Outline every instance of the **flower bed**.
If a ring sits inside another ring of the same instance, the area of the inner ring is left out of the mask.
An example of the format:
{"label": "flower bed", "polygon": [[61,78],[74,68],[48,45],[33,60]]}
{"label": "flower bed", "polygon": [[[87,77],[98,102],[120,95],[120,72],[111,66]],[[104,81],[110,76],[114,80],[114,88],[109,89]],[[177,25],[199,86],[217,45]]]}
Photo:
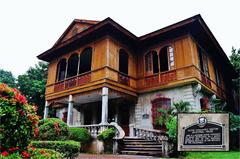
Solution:
{"label": "flower bed", "polygon": [[17,150],[13,152],[14,151],[8,151],[10,152],[4,151],[2,152],[0,156],[0,159],[20,159],[24,158],[39,159],[60,159],[64,158],[64,155],[60,153],[53,150],[47,149],[38,149],[32,147],[27,150],[21,152],[21,153],[18,151]]}
{"label": "flower bed", "polygon": [[79,153],[80,149],[80,142],[78,142],[69,140],[67,141],[32,141],[31,144],[33,147],[42,148],[52,149],[54,150],[65,154],[65,157],[71,157],[75,156]]}

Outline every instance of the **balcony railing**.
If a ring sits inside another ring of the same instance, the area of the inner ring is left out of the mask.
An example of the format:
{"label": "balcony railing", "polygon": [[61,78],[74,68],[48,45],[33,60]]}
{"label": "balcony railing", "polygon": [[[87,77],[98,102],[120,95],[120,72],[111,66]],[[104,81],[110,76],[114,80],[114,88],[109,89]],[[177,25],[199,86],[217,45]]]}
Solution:
{"label": "balcony railing", "polygon": [[152,86],[165,84],[171,82],[175,81],[177,78],[176,74],[176,70],[171,70],[173,71],[169,71],[154,75],[150,76],[145,78],[144,83],[145,86],[148,87]]}
{"label": "balcony railing", "polygon": [[[173,70],[164,72],[157,74],[156,74],[142,78],[139,80],[140,82],[141,89],[147,89],[151,87],[155,87],[167,84],[172,82],[179,81],[187,80],[193,78],[195,78],[202,82],[205,86],[214,91],[218,96],[223,97],[226,95],[223,88],[216,84],[216,82],[212,81],[209,77],[202,72],[201,71],[200,69],[193,65],[188,65],[190,66],[187,66]],[[142,80],[142,84],[141,82]]]}
{"label": "balcony railing", "polygon": [[121,84],[129,86],[130,84],[130,80],[129,76],[123,74],[119,72],[118,75],[118,82]]}
{"label": "balcony railing", "polygon": [[54,92],[58,92],[68,89],[73,88],[80,85],[87,83],[91,81],[91,72],[90,72],[88,73],[87,73],[77,76],[72,77],[63,81],[58,82],[54,84]]}

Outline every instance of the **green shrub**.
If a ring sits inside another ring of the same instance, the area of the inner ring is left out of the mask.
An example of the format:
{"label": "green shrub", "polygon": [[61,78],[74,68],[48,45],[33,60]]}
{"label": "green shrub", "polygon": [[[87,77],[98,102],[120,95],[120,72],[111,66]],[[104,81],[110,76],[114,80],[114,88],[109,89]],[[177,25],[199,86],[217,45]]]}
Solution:
{"label": "green shrub", "polygon": [[104,142],[111,141],[115,135],[116,132],[114,128],[109,128],[107,129],[102,132],[102,133],[97,136],[97,139]]}
{"label": "green shrub", "polygon": [[28,151],[24,151],[21,153],[20,153],[17,151],[13,153],[6,155],[6,153],[2,155],[1,153],[0,158],[1,159],[20,159],[24,158],[39,159],[62,159],[64,158],[63,154],[60,153],[56,151],[48,149],[43,149],[29,148]]}
{"label": "green shrub", "polygon": [[0,151],[1,153],[6,151],[10,148],[17,147],[21,151],[25,150],[30,142],[30,140],[34,135],[34,131],[33,130],[37,127],[38,121],[39,120],[37,115],[36,114],[37,107],[28,104],[26,99],[17,89],[13,89],[7,86],[6,84],[0,83],[0,138],[0,147],[1,147]]}
{"label": "green shrub", "polygon": [[56,118],[48,118],[40,120],[39,125],[39,136],[35,139],[42,140],[52,140],[50,141],[57,140],[67,140],[69,136],[69,130],[67,124],[60,119]]}
{"label": "green shrub", "polygon": [[75,156],[79,153],[80,149],[80,142],[78,142],[69,140],[67,141],[33,141],[31,142],[31,146],[38,148],[45,148],[54,150],[65,154],[65,157],[71,157]]}
{"label": "green shrub", "polygon": [[170,139],[175,143],[177,143],[177,117],[175,116],[171,116],[169,120],[168,120],[166,124],[167,130],[167,134],[168,134]]}
{"label": "green shrub", "polygon": [[87,129],[83,128],[69,128],[70,136],[70,140],[79,141],[82,143],[87,143],[91,140],[91,136],[89,132],[88,133]]}

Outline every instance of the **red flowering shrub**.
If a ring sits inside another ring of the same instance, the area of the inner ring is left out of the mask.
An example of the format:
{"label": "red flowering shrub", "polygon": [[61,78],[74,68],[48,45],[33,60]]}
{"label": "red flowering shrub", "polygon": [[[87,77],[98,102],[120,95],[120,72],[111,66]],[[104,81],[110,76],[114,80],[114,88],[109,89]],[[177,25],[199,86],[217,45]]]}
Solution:
{"label": "red flowering shrub", "polygon": [[69,135],[69,130],[67,124],[60,119],[56,118],[46,118],[48,119],[44,119],[40,120],[39,124],[37,125],[39,126],[38,129],[34,130],[34,134],[36,134],[35,137],[36,135],[35,139],[40,140],[64,140],[68,139]]}
{"label": "red flowering shrub", "polygon": [[33,131],[37,126],[38,122],[38,117],[35,112],[36,108],[36,107],[28,104],[26,99],[17,89],[13,89],[7,86],[6,84],[0,83],[0,124],[1,122],[0,129],[0,151],[2,155],[2,156],[7,155],[9,154],[6,153],[11,153],[17,150],[27,156],[27,153],[24,153],[30,141],[34,134]]}

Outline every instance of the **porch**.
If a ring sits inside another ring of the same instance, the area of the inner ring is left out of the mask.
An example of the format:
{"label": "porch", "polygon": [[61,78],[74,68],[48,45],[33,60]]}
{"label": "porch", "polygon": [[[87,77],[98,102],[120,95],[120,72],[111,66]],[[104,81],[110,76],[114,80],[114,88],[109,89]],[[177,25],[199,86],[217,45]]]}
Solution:
{"label": "porch", "polygon": [[53,101],[46,101],[44,113],[44,118],[48,117],[49,108],[54,112],[52,117],[56,117],[61,119],[67,123],[71,127],[81,127],[84,125],[105,125],[113,122],[119,125],[124,131],[126,136],[130,135],[129,134],[129,125],[134,124],[134,110],[137,98],[132,96],[107,88],[109,87],[104,87],[100,89],[85,93],[69,95],[68,97],[64,97]]}

